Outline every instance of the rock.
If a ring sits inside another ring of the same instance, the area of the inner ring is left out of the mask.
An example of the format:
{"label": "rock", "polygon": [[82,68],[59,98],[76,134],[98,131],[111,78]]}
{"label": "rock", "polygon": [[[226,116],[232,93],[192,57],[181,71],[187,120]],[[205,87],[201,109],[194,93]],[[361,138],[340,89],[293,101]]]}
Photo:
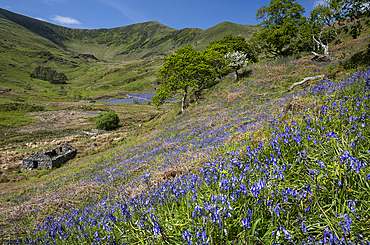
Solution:
{"label": "rock", "polygon": [[97,147],[97,145],[94,141],[91,146],[93,149],[93,147]]}

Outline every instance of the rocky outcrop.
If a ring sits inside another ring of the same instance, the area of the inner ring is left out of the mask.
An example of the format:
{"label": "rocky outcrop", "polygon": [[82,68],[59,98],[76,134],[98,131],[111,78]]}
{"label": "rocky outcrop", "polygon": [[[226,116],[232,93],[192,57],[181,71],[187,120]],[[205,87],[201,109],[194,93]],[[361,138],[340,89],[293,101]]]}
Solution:
{"label": "rocky outcrop", "polygon": [[59,167],[63,164],[72,159],[76,156],[77,150],[70,145],[66,143],[62,143],[62,144],[51,150],[42,153],[38,152],[33,153],[27,157],[22,161],[22,169],[27,170],[51,168]]}

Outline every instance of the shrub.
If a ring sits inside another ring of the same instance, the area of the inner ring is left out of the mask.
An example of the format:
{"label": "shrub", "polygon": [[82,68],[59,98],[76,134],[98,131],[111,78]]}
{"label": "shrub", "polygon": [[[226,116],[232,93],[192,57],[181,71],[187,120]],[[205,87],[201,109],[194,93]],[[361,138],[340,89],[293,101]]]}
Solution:
{"label": "shrub", "polygon": [[120,121],[120,120],[117,114],[113,112],[107,112],[109,113],[100,114],[96,120],[95,123],[95,125],[97,129],[106,130],[110,130],[115,129],[117,128]]}

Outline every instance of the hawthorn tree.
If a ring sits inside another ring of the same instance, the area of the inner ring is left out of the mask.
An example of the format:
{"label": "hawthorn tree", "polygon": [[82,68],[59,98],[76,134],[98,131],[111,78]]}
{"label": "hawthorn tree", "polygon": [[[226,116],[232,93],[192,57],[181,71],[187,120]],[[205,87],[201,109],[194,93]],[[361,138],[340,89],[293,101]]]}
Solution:
{"label": "hawthorn tree", "polygon": [[269,6],[263,6],[256,12],[256,20],[263,20],[259,25],[262,26],[261,32],[253,34],[253,38],[259,41],[254,40],[255,43],[260,43],[261,47],[260,48],[265,50],[275,57],[280,56],[285,56],[290,54],[297,48],[297,38],[300,28],[304,27],[306,20],[303,16],[304,8],[294,0],[271,0]]}
{"label": "hawthorn tree", "polygon": [[173,94],[179,90],[181,90],[183,94],[182,99],[182,111],[184,111],[186,106],[186,99],[190,89],[198,90],[205,86],[208,83],[212,82],[217,76],[216,70],[212,68],[210,60],[200,52],[197,52],[192,46],[185,46],[166,58],[163,65],[159,70],[159,75],[163,80],[162,87],[158,90],[157,94],[153,97],[153,101],[156,106],[163,104],[167,100],[171,98]]}
{"label": "hawthorn tree", "polygon": [[228,53],[224,56],[228,63],[228,66],[232,69],[234,70],[235,74],[236,81],[240,80],[239,79],[239,75],[238,70],[248,65],[248,59],[247,57],[248,55],[242,52],[237,51],[233,51]]}
{"label": "hawthorn tree", "polygon": [[257,55],[251,45],[246,42],[244,37],[239,36],[237,37],[230,35],[225,35],[221,40],[215,41],[210,44],[203,52],[207,56],[212,60],[211,64],[217,73],[219,78],[221,78],[233,71],[235,71],[236,80],[240,79],[239,78],[238,70],[243,67],[247,64],[253,63],[258,61]]}

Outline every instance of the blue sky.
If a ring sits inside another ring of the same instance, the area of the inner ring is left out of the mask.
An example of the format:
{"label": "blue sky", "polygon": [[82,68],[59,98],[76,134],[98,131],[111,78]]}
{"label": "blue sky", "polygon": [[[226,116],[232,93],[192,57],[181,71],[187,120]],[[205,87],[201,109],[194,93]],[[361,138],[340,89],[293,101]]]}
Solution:
{"label": "blue sky", "polygon": [[[207,0],[183,0],[181,1],[173,0],[72,0],[0,0],[0,8],[41,20],[67,27],[87,29],[110,28],[124,26],[132,24],[155,20],[172,28],[181,29],[188,27],[206,29],[225,21],[246,25],[247,24],[253,25],[258,24],[255,18],[256,13],[259,8],[264,5],[269,5],[270,0]],[[300,0],[297,2],[304,7],[307,13],[312,10],[319,0]]]}

